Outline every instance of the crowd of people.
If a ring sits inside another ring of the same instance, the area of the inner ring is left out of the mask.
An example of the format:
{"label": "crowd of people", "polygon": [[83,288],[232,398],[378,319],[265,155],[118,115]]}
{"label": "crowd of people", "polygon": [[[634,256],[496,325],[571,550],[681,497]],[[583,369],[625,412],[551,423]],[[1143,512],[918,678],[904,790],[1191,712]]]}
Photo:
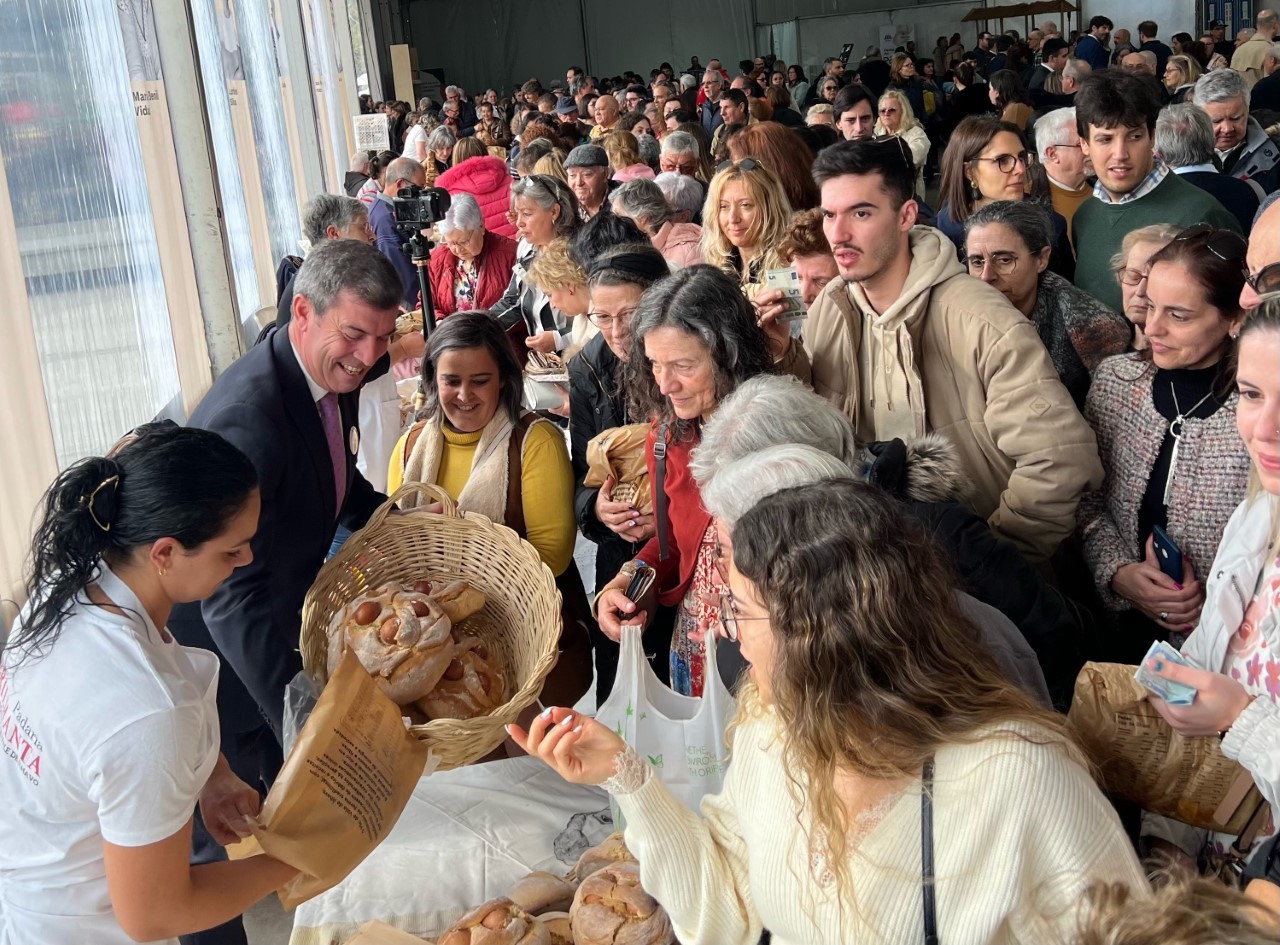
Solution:
{"label": "crowd of people", "polygon": [[[428,482],[526,539],[557,578],[564,625],[558,665],[511,739],[572,781],[605,785],[626,815],[626,839],[682,941],[1104,942],[1270,941],[1275,916],[1190,878],[1244,857],[1250,875],[1280,883],[1274,817],[1242,851],[1237,838],[1193,830],[1104,796],[1064,717],[1085,661],[1137,664],[1197,692],[1189,706],[1150,700],[1177,733],[1218,737],[1275,811],[1280,797],[1280,51],[1276,12],[1264,9],[1232,43],[1216,21],[1198,38],[1096,16],[1077,35],[1048,22],[1026,35],[939,36],[931,54],[869,47],[859,63],[832,56],[815,76],[766,56],[740,62],[732,78],[719,59],[598,80],[575,66],[546,86],[531,78],[510,98],[447,86],[442,102],[362,104],[387,115],[393,151],[353,154],[343,194],[317,194],[305,207],[303,255],[281,261],[277,322],[214,385],[183,428],[153,423],[58,475],[39,517],[26,605],[2,654],[0,698],[6,753],[0,769],[0,944],[82,940],[244,943],[240,912],[292,874],[269,857],[223,862],[281,765],[283,692],[297,672],[301,602],[331,549],[403,483]],[[572,707],[594,686],[598,704],[613,690],[621,636],[637,626],[658,678],[692,698],[718,672],[739,700],[724,790],[690,812],[615,733]],[[640,423],[653,507],[587,482],[589,443],[603,431]],[[393,206],[408,187],[448,191],[422,285]],[[438,324],[394,341],[397,314],[427,303]],[[419,376],[421,408],[405,432],[395,380]],[[529,384],[528,366],[562,361],[568,384]],[[72,703],[60,682],[96,668],[98,683]],[[594,574],[580,574],[573,552],[580,537],[595,546]],[[1186,665],[1146,657],[1158,639],[1180,649]],[[628,594],[639,568],[657,572],[651,590]]]}

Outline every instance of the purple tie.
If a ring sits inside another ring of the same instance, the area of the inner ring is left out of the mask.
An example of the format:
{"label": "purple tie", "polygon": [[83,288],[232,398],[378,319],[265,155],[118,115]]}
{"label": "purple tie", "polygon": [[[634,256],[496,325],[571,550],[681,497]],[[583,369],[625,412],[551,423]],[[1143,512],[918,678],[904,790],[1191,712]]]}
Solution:
{"label": "purple tie", "polygon": [[331,392],[324,395],[318,403],[333,470],[335,493],[335,518],[340,511],[345,497],[346,475],[346,457],[342,448],[341,425],[339,413],[338,394]]}

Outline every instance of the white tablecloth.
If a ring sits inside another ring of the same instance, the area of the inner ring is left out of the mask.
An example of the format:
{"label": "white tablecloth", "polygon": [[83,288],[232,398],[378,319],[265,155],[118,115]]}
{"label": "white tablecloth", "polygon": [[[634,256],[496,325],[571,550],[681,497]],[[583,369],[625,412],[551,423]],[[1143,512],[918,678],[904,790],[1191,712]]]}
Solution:
{"label": "white tablecloth", "polygon": [[531,870],[547,870],[562,875],[575,863],[580,853],[612,832],[608,796],[601,789],[568,784],[538,759],[522,758],[471,766],[423,778],[388,838],[341,885],[296,908],[290,945],[337,945],[354,934],[359,925],[374,917],[416,934],[434,937],[466,910],[504,892]]}

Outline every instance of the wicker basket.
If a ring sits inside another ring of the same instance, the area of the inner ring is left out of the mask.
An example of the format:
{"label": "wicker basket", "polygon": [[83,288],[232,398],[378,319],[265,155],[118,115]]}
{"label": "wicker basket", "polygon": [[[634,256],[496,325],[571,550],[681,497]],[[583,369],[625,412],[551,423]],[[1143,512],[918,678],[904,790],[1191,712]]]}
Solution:
{"label": "wicker basket", "polygon": [[[561,629],[561,601],[552,575],[534,548],[509,529],[473,512],[460,513],[454,501],[438,486],[416,483],[405,485],[372,515],[367,525],[353,534],[321,569],[303,604],[300,645],[304,668],[322,682],[327,681],[328,628],[333,614],[359,595],[386,582],[466,580],[485,594],[486,607],[460,624],[461,631],[483,639],[498,661],[511,697],[489,715],[466,720],[437,720],[409,729],[440,758],[439,771],[464,766],[488,754],[505,739],[504,728],[539,697],[545,678],[556,662]],[[419,510],[392,516],[400,498],[416,492],[442,504],[441,514]]]}

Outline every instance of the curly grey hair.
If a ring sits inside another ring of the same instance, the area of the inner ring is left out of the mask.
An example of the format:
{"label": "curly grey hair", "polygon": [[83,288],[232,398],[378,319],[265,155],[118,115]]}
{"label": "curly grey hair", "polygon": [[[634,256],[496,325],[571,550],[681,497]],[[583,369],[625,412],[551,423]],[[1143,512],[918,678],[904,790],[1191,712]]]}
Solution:
{"label": "curly grey hair", "polygon": [[636,179],[623,184],[610,197],[611,205],[615,213],[630,219],[650,234],[654,233],[674,215],[672,209],[668,204],[663,192],[653,180],[643,179]]}
{"label": "curly grey hair", "polygon": [[316,244],[325,239],[327,228],[332,225],[341,231],[360,218],[367,219],[367,207],[357,199],[343,195],[323,193],[312,197],[303,208],[302,221],[302,236],[312,244]]}
{"label": "curly grey hair", "polygon": [[700,486],[700,495],[705,509],[725,526],[731,534],[738,521],[761,500],[784,490],[831,479],[861,479],[852,469],[839,459],[815,447],[799,444],[785,444],[765,448],[757,452],[746,454],[719,467],[712,478]]}
{"label": "curly grey hair", "polygon": [[701,443],[692,458],[691,471],[700,489],[705,489],[724,467],[768,448],[788,444],[811,447],[831,456],[850,469],[858,462],[858,449],[853,428],[846,416],[791,375],[762,375],[745,380],[722,403],[703,429]]}

